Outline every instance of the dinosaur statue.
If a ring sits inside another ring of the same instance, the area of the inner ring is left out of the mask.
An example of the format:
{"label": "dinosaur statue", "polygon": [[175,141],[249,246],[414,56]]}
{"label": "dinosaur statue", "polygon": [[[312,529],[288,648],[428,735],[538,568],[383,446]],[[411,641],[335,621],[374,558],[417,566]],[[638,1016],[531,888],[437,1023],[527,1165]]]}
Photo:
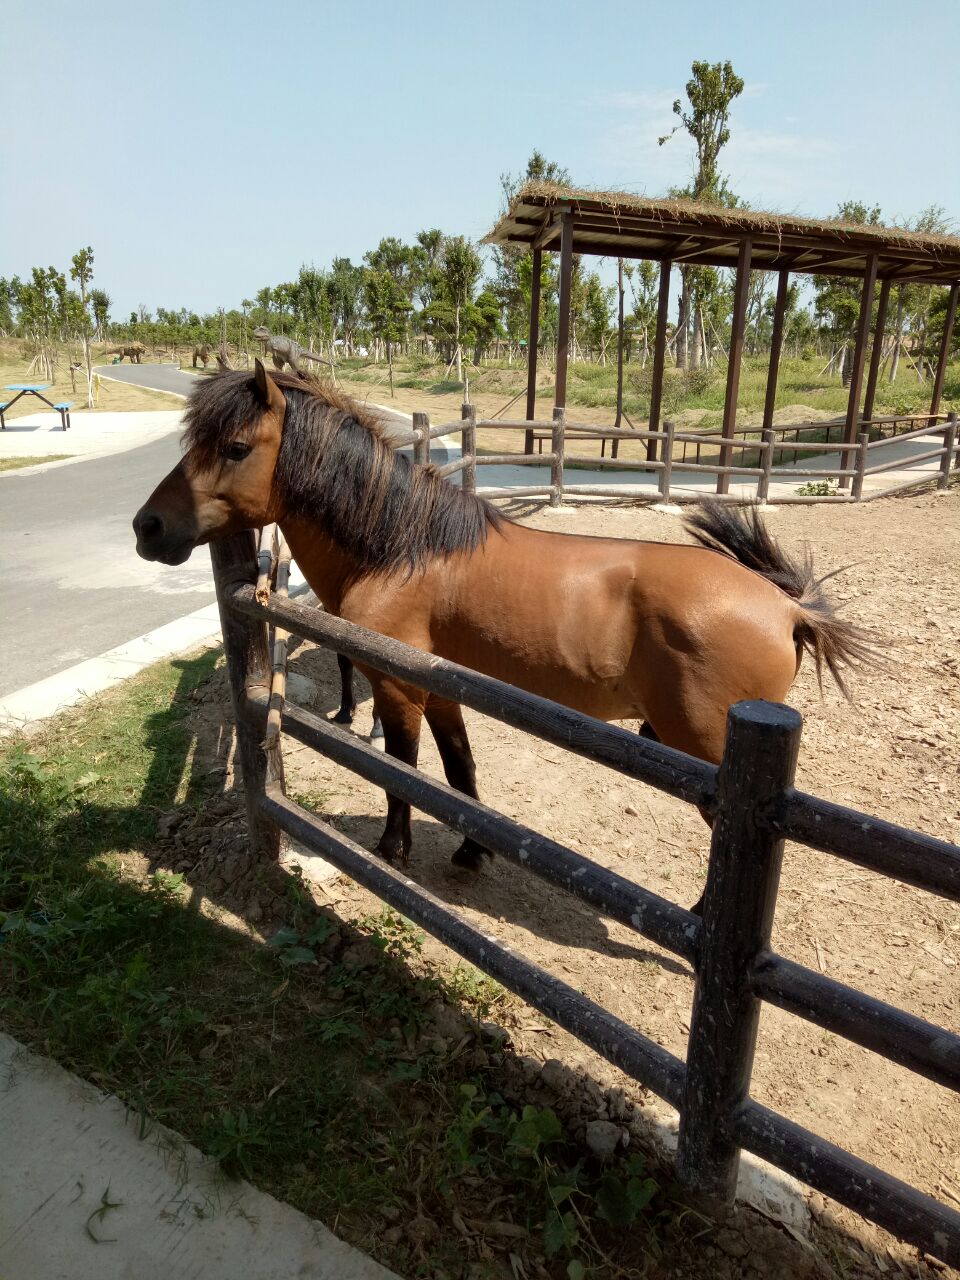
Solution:
{"label": "dinosaur statue", "polygon": [[192,362],[192,367],[197,368],[199,361],[206,370],[209,361],[214,353],[214,348],[209,342],[201,342],[196,345],[193,351]]}
{"label": "dinosaur statue", "polygon": [[108,349],[105,354],[110,355],[119,355],[121,364],[125,356],[129,357],[132,363],[142,363],[142,358],[145,353],[146,349],[145,345],[140,342]]}
{"label": "dinosaur statue", "polygon": [[259,326],[253,330],[253,337],[263,344],[265,352],[271,355],[275,368],[282,371],[285,365],[289,365],[294,372],[301,373],[300,360],[309,360],[327,365],[332,369],[332,362],[323,357],[305,349],[292,339],[281,336],[273,336],[264,326]]}

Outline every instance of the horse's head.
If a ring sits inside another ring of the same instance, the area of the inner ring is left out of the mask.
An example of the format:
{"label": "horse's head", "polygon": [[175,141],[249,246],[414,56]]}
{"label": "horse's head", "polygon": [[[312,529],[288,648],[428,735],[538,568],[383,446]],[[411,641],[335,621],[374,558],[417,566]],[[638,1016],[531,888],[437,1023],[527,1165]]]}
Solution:
{"label": "horse's head", "polygon": [[258,359],[254,373],[228,372],[202,384],[192,396],[187,411],[186,452],[176,467],[161,482],[133,519],[139,556],[177,566],[187,560],[195,547],[216,537],[268,524],[278,517],[274,478],[287,404],[284,395]]}

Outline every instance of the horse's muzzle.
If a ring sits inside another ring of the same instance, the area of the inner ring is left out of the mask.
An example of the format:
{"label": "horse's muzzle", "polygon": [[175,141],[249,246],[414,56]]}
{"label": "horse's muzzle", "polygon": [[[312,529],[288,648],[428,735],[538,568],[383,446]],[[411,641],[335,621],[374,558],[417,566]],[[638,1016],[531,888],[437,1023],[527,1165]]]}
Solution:
{"label": "horse's muzzle", "polygon": [[136,535],[136,547],[139,557],[149,561],[158,561],[173,566],[184,563],[190,556],[195,545],[193,537],[184,538],[180,531],[169,529],[161,515],[145,506],[139,510],[133,520],[133,528]]}

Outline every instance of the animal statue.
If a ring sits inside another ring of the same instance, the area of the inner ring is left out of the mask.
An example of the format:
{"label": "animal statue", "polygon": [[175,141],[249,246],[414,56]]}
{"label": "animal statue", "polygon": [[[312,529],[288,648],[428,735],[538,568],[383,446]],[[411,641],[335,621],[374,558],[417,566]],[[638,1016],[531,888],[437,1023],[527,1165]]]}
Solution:
{"label": "animal statue", "polygon": [[193,351],[192,358],[192,367],[197,368],[199,362],[205,370],[209,362],[215,351],[213,345],[207,342],[201,342],[196,345]]}
{"label": "animal statue", "polygon": [[275,368],[281,372],[286,364],[296,373],[302,373],[300,361],[307,360],[322,363],[333,369],[331,361],[305,349],[292,339],[282,336],[273,336],[264,326],[259,326],[253,330],[253,337],[263,344],[265,354],[270,354]]}
{"label": "animal statue", "polygon": [[145,353],[146,348],[144,344],[138,342],[108,349],[106,355],[119,355],[121,364],[125,357],[129,357],[132,363],[142,363],[142,358]]}
{"label": "animal statue", "polygon": [[[134,517],[138,553],[174,566],[187,560],[195,547],[221,535],[278,521],[297,563],[326,609],[335,615],[604,720],[639,719],[645,735],[712,763],[722,757],[728,708],[742,699],[784,700],[797,674],[805,650],[844,687],[845,669],[873,659],[867,635],[837,616],[807,558],[794,561],[772,539],[754,510],[748,517],[725,505],[703,506],[687,523],[699,546],[573,535],[523,526],[395,449],[374,418],[354,402],[311,379],[284,373],[269,375],[258,360],[253,371],[220,373],[194,390],[186,408],[185,454]],[[434,736],[449,784],[476,798],[475,768],[460,706],[361,664],[371,686],[390,755],[415,766],[424,717]],[[386,860],[407,860],[411,847],[410,805],[388,796],[386,826],[376,849]],[[467,838],[452,857],[455,865],[479,870],[484,849]]]}

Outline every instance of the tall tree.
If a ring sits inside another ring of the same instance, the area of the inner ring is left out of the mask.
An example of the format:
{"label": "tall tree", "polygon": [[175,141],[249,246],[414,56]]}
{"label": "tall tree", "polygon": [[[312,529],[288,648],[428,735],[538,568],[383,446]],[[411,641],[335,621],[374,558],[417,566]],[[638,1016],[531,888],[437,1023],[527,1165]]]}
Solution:
{"label": "tall tree", "polygon": [[109,311],[112,301],[108,293],[101,289],[97,288],[90,291],[89,298],[94,321],[96,341],[101,342],[106,341],[106,331],[109,321]]}
{"label": "tall tree", "polygon": [[[493,290],[499,300],[507,333],[516,342],[528,332],[532,274],[532,252],[517,246],[493,246],[492,255],[494,271]],[[518,174],[502,174],[500,179],[504,212],[522,186],[531,181],[546,182],[563,187],[571,186],[569,172],[555,162],[548,160],[538,151],[534,149],[523,172]],[[541,334],[545,336],[556,329],[555,313],[557,304],[558,274],[549,254],[544,254],[541,276]]]}
{"label": "tall tree", "polygon": [[462,362],[461,323],[464,310],[472,301],[474,290],[482,270],[482,260],[474,245],[462,236],[447,237],[444,243],[441,264],[443,290],[453,312],[453,338],[455,346],[456,376],[458,381],[462,381]]}
{"label": "tall tree", "polygon": [[78,283],[80,291],[80,310],[78,315],[84,360],[87,388],[87,408],[92,410],[94,406],[90,340],[93,329],[93,323],[88,309],[90,285],[92,278],[94,256],[92,248],[88,245],[71,258],[71,278]]}
{"label": "tall tree", "polygon": [[[663,146],[682,128],[694,139],[697,161],[690,188],[682,193],[697,201],[712,203],[731,203],[731,194],[719,170],[719,154],[730,138],[729,120],[731,103],[743,92],[744,82],[734,71],[730,62],[714,63],[694,61],[691,68],[692,74],[685,87],[687,105],[680,99],[674,100],[673,111],[680,121],[670,132],[657,140]],[[693,297],[696,268],[681,267],[682,287],[679,305],[677,336],[677,362],[682,368],[688,365],[688,331],[691,314],[694,320],[693,364],[699,363],[701,345],[702,311]]]}

